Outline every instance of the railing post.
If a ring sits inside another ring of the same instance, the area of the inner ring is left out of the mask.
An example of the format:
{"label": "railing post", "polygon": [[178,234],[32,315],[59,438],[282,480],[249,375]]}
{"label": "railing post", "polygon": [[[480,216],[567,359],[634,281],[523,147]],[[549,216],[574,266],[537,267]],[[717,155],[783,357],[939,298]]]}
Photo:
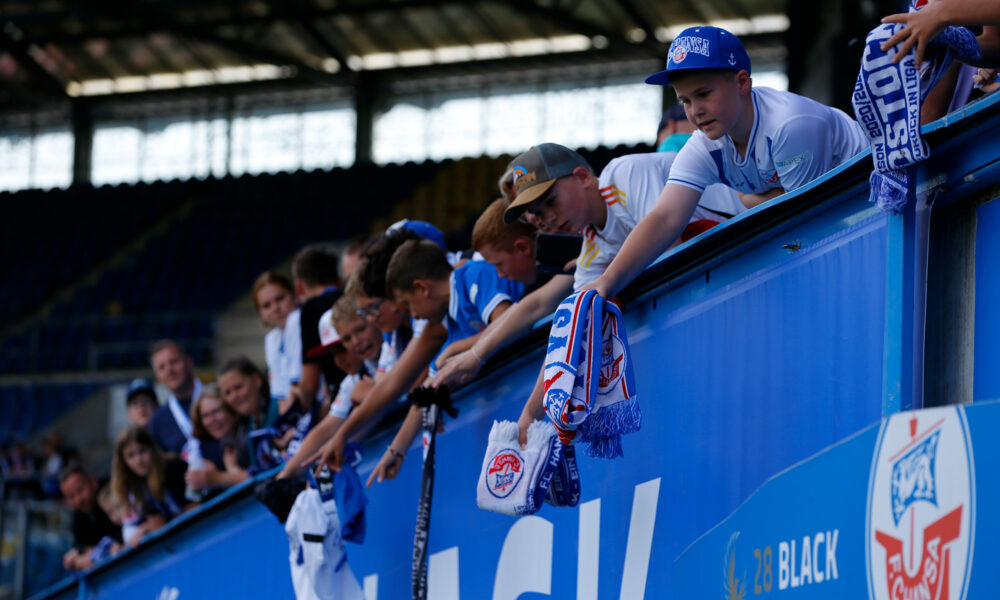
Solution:
{"label": "railing post", "polygon": [[931,204],[933,193],[923,194],[918,198],[916,192],[916,169],[910,167],[908,199],[905,210],[900,214],[888,216],[887,233],[886,303],[883,373],[883,416],[923,407],[924,338],[926,310],[927,265]]}

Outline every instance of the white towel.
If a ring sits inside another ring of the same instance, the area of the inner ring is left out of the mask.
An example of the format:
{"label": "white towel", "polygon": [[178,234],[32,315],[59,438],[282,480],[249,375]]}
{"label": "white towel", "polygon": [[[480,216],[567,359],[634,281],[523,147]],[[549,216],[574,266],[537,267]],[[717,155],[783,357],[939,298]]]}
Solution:
{"label": "white towel", "polygon": [[345,543],[340,534],[340,524],[334,499],[324,500],[316,489],[308,488],[299,493],[288,515],[285,527],[289,540],[291,576],[297,600],[366,600],[363,591],[347,562]]}
{"label": "white towel", "polygon": [[551,424],[546,421],[537,421],[528,427],[526,447],[520,448],[517,423],[506,421],[495,421],[489,436],[487,449],[477,487],[477,503],[480,508],[504,514],[519,516],[537,512],[545,499],[552,476],[557,471],[562,455],[562,447]]}

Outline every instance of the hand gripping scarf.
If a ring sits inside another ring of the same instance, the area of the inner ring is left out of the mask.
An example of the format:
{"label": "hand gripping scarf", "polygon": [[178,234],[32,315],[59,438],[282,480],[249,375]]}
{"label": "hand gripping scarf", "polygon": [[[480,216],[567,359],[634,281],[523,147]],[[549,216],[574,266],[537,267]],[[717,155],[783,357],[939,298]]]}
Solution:
{"label": "hand gripping scarf", "polygon": [[582,441],[588,444],[590,456],[609,458],[622,456],[621,435],[639,430],[642,415],[637,403],[632,365],[622,314],[616,305],[605,302],[593,289],[574,293],[560,303],[553,319],[544,369],[544,408],[555,427],[560,440],[567,445],[575,441],[578,431]]}
{"label": "hand gripping scarf", "polygon": [[516,516],[532,514],[539,510],[549,494],[549,486],[554,475],[565,469],[561,466],[564,447],[559,441],[551,424],[546,421],[537,421],[528,426],[526,446],[521,447],[518,441],[518,423],[507,421],[495,421],[489,436],[487,449],[477,486],[477,503],[480,508],[494,512]]}
{"label": "hand gripping scarf", "polygon": [[[981,58],[981,52],[975,37],[970,30],[960,27],[948,27],[931,42],[925,54],[925,61],[920,68],[916,68],[916,49],[912,49],[897,65],[891,62],[899,46],[883,51],[879,46],[903,28],[903,24],[889,23],[875,28],[868,35],[852,100],[855,114],[871,143],[874,169],[870,179],[871,191],[870,201],[876,202],[880,209],[891,214],[898,214],[905,208],[909,177],[906,169],[929,157],[929,149],[920,136],[920,105],[954,59],[964,60]],[[924,0],[911,4],[910,13],[925,5]]]}

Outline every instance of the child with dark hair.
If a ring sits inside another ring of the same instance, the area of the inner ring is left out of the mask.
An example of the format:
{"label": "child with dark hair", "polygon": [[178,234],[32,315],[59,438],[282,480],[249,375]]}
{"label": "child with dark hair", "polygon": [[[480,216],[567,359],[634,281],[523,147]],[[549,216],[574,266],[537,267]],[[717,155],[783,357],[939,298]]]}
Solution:
{"label": "child with dark hair", "polygon": [[338,272],[339,258],[332,248],[323,244],[312,244],[302,248],[292,261],[292,270],[296,294],[302,304],[300,318],[301,373],[299,387],[303,409],[309,410],[318,399],[331,399],[335,396],[337,387],[344,376],[344,372],[338,368],[329,354],[323,350],[318,333],[318,322],[323,313],[328,310],[341,295],[341,282]]}
{"label": "child with dark hair", "polygon": [[[432,322],[445,322],[448,332],[446,346],[456,346],[461,351],[471,348],[477,337],[490,322],[499,318],[524,293],[522,284],[500,277],[494,267],[484,261],[470,261],[453,270],[442,251],[435,244],[425,241],[408,241],[398,248],[389,263],[386,276],[386,288],[399,302],[405,304],[413,315],[425,318]],[[371,475],[369,482],[394,477],[398,472],[404,455],[420,427],[422,410],[414,404],[386,453]]]}
{"label": "child with dark hair", "polygon": [[131,529],[134,533],[126,542],[133,546],[137,545],[145,535],[162,527],[169,521],[194,505],[185,501],[185,487],[184,474],[187,466],[183,460],[164,457],[148,432],[142,428],[131,426],[122,432],[116,442],[112,466],[111,488],[115,498],[127,511],[123,526]]}
{"label": "child with dark hair", "polygon": [[358,303],[358,314],[368,319],[383,332],[384,340],[381,350],[375,384],[360,405],[356,406],[324,447],[323,463],[339,466],[346,441],[376,425],[397,399],[403,398],[416,384],[424,379],[427,367],[439,352],[448,336],[447,329],[441,323],[412,318],[406,306],[393,300],[387,290],[385,280],[387,267],[397,249],[408,241],[420,241],[420,237],[407,228],[400,228],[377,238],[362,254],[362,261],[347,286],[347,294],[355,297]]}

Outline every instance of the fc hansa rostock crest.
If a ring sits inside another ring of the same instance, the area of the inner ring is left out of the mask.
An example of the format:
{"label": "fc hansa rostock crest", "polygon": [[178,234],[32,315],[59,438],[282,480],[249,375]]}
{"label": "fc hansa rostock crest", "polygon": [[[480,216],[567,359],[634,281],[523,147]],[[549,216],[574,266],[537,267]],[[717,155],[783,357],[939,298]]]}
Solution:
{"label": "fc hansa rostock crest", "polygon": [[973,536],[975,513],[974,464],[964,412],[959,406],[902,413],[892,417],[883,425],[876,448],[869,482],[866,548],[870,599],[895,600],[924,598],[936,600],[964,600],[973,556]]}

